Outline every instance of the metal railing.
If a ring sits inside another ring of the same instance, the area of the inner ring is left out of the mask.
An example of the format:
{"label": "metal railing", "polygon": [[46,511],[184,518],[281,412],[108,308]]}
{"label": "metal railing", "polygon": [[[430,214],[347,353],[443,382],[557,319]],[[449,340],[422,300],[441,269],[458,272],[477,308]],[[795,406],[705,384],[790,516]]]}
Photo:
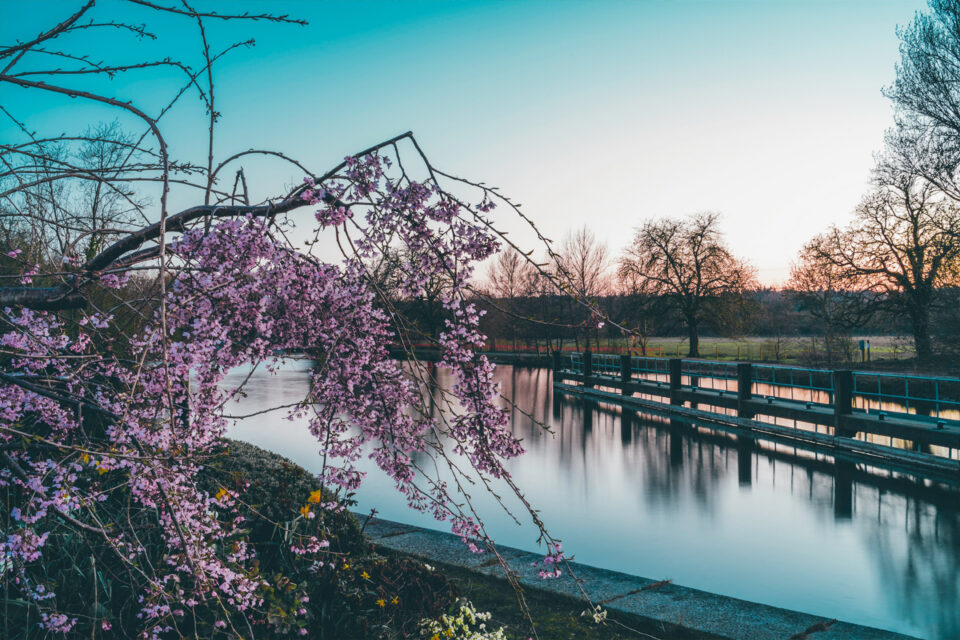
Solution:
{"label": "metal railing", "polygon": [[[761,365],[753,364],[752,368],[753,378],[753,392],[759,395],[768,395],[782,399],[811,402],[815,404],[828,405],[833,404],[834,390],[833,372],[829,370],[789,367],[777,365]],[[769,389],[760,389],[765,384]]]}
{"label": "metal railing", "polygon": [[568,371],[580,374],[583,374],[583,363],[582,354],[577,352],[571,353],[564,353],[561,358],[561,369],[564,371]]}
{"label": "metal railing", "polygon": [[832,438],[862,439],[876,445],[879,439],[889,438],[889,448],[908,448],[940,458],[956,459],[953,454],[960,449],[960,378],[935,377],[859,371],[819,369],[684,359],[661,359],[603,354],[577,353],[563,354],[554,352],[555,381],[572,378],[590,389],[617,387],[621,396],[654,395],[654,402],[665,404],[684,406],[689,402],[691,408],[726,417],[731,415],[780,428],[785,420],[804,432],[813,432],[806,425],[826,425]]}
{"label": "metal railing", "polygon": [[[960,379],[857,371],[853,373],[853,392],[855,408],[866,412],[877,411],[896,413],[902,413],[895,410],[891,411],[890,404],[905,408],[906,413],[922,417],[938,419],[948,412],[952,414],[960,413]],[[955,421],[959,416],[951,415]]]}
{"label": "metal railing", "polygon": [[594,354],[592,358],[592,366],[594,375],[620,378],[621,374],[621,357],[618,355],[604,354]]}
{"label": "metal railing", "polygon": [[685,383],[694,388],[714,389],[725,391],[737,391],[737,364],[716,361],[698,360],[681,360],[681,375],[686,378]]}
{"label": "metal railing", "polygon": [[631,359],[631,372],[634,377],[642,377],[646,374],[652,374],[658,376],[669,375],[669,359],[634,356]]}
{"label": "metal railing", "polygon": [[[960,420],[960,378],[954,378],[860,371],[853,371],[853,410],[868,413],[880,411],[890,414],[938,421],[943,418],[953,421]],[[828,407],[835,402],[835,371],[767,364],[753,364],[751,371],[751,391],[753,395]],[[738,364],[719,361],[682,359],[680,363],[681,384],[688,387],[736,393],[738,384]],[[663,384],[670,379],[670,359],[629,356],[629,379],[645,380]],[[600,378],[619,378],[624,374],[621,356],[610,354],[591,354],[591,375]],[[584,371],[584,353],[566,352],[560,355],[561,369],[582,375]]]}

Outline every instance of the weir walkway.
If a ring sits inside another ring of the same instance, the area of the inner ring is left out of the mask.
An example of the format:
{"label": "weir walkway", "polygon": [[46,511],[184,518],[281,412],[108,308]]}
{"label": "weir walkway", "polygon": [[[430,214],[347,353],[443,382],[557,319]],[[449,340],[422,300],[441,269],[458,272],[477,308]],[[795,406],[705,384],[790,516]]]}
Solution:
{"label": "weir walkway", "polygon": [[595,401],[619,405],[627,410],[656,414],[730,433],[747,446],[757,439],[825,453],[844,460],[865,463],[936,480],[960,483],[960,378],[918,376],[865,371],[812,369],[764,364],[719,362],[676,358],[650,358],[622,355],[553,352],[553,383],[555,390]]}

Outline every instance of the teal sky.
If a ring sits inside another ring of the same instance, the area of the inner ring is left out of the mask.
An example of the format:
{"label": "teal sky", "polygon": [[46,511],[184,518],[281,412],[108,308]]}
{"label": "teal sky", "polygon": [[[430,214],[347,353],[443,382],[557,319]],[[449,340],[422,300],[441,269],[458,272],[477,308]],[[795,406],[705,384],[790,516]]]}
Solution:
{"label": "teal sky", "polygon": [[[218,108],[223,114],[216,147],[220,157],[255,146],[285,151],[319,172],[351,153],[409,128],[440,168],[502,187],[554,239],[585,223],[616,253],[646,218],[719,210],[733,250],[755,262],[765,283],[781,282],[802,242],[834,222],[845,222],[867,187],[872,160],[893,113],[880,89],[892,81],[899,45],[894,31],[924,5],[922,1],[616,1],[418,2],[399,1],[214,3],[197,1],[194,6],[225,11],[252,10],[288,13],[311,21],[308,27],[222,23],[211,28],[217,46],[255,35],[257,47],[232,53],[218,66]],[[186,20],[161,20],[117,0],[100,0],[95,14],[145,22],[163,37],[155,44],[112,33],[87,46],[99,59],[114,60],[180,54],[196,62],[197,33]],[[76,131],[90,121],[112,119],[116,114],[66,99],[37,99],[4,85],[0,101],[35,129]],[[29,38],[69,14],[79,2],[0,0],[0,42]],[[173,151],[202,161],[203,110],[193,97],[165,118]],[[153,113],[180,80],[165,70],[136,78],[121,76],[103,87],[113,95],[136,99]],[[249,173],[259,196],[275,194],[300,177],[285,167],[258,165]],[[533,249],[533,240],[503,213],[502,224]],[[7,119],[0,120],[0,139],[17,139],[18,133]],[[181,193],[173,204],[193,204]]]}

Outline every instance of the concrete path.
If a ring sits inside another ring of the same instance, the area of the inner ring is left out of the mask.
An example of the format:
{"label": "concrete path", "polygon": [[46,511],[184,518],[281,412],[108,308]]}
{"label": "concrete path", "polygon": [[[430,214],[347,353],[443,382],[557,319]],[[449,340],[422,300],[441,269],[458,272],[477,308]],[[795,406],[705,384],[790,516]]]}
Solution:
{"label": "concrete path", "polygon": [[[759,604],[671,584],[650,588],[657,581],[575,563],[571,563],[587,594],[606,609],[628,613],[669,626],[679,626],[709,637],[737,640],[786,640],[829,619],[794,611]],[[439,562],[471,569],[492,576],[503,576],[499,565],[490,563],[490,554],[471,554],[455,535],[373,518],[366,525],[365,532],[374,543],[384,548],[417,556],[428,562]],[[497,547],[524,587],[541,589],[575,597],[581,597],[574,581],[568,576],[543,581],[531,563],[541,560],[543,556],[508,547]],[[912,640],[909,636],[838,621],[827,630],[808,635],[809,640]],[[362,523],[365,516],[358,515]]]}

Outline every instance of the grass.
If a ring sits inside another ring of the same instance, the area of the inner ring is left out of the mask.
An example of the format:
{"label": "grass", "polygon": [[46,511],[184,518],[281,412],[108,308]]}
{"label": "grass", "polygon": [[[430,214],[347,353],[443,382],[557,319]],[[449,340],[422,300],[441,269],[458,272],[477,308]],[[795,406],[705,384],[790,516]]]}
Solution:
{"label": "grass", "polygon": [[[735,340],[722,338],[700,337],[700,357],[705,359],[774,362],[802,364],[811,346],[809,337],[788,337],[780,339],[779,350],[776,337],[748,337]],[[915,356],[911,342],[894,336],[873,336],[868,338],[871,344],[871,355],[873,360],[908,360]],[[680,337],[651,337],[647,344],[647,356],[686,357],[688,350],[688,341]],[[600,347],[624,348],[629,345],[627,340],[621,338],[607,339],[600,339]],[[859,338],[853,338],[856,360],[860,357],[856,345]],[[497,345],[506,345],[509,352],[509,343],[498,340]],[[569,349],[574,343],[568,340],[564,346]],[[635,351],[639,354],[639,347],[634,346]]]}
{"label": "grass", "polygon": [[[664,624],[633,615],[610,611],[606,623],[600,624],[581,614],[587,607],[586,602],[566,596],[529,587],[524,589],[524,595],[540,640],[633,640],[653,637],[665,640],[719,640],[718,636],[692,632],[674,624]],[[432,562],[446,577],[452,581],[475,606],[478,611],[490,611],[493,615],[487,628],[503,627],[510,640],[526,640],[531,637],[530,622],[524,614],[512,589],[505,579],[478,573],[465,568]],[[388,552],[400,556],[404,554]]]}

